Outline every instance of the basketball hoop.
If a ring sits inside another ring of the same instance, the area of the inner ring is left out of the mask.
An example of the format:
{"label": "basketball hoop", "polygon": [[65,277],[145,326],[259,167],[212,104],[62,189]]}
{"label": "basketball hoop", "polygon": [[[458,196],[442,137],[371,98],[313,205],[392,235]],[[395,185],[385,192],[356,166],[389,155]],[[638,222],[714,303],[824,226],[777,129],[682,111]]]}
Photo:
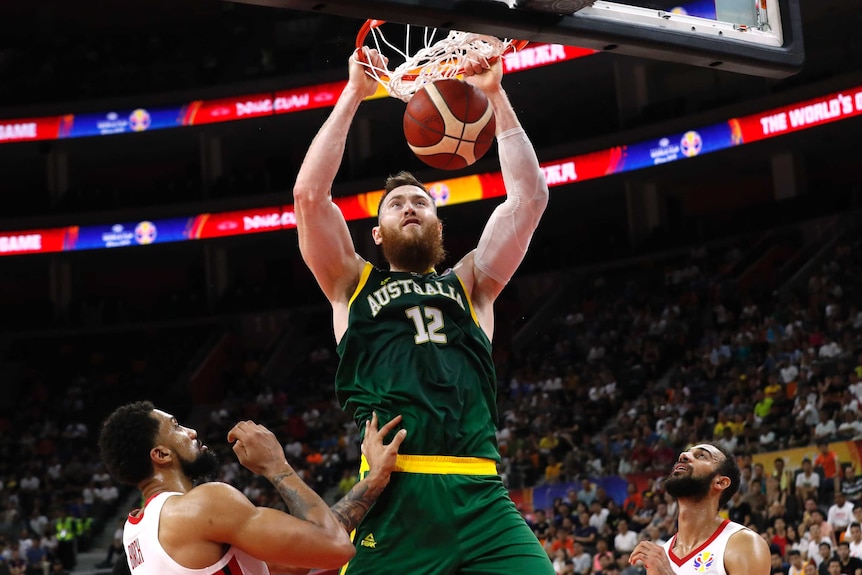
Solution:
{"label": "basketball hoop", "polygon": [[[356,48],[364,47],[370,33],[375,48],[383,55],[385,48],[396,53],[404,61],[391,70],[387,64],[381,68],[364,61],[357,60],[366,67],[368,73],[387,89],[389,95],[407,102],[417,90],[428,83],[443,79],[451,79],[463,74],[465,64],[472,61],[486,61],[491,64],[506,53],[524,48],[529,42],[522,40],[501,40],[492,36],[452,30],[445,38],[435,39],[439,30],[427,27],[406,25],[406,35],[403,49],[393,44],[384,34],[381,27],[386,21],[371,19],[364,23],[357,34]],[[421,41],[421,47],[411,48],[411,42]],[[422,30],[420,39],[416,38],[416,30]]]}

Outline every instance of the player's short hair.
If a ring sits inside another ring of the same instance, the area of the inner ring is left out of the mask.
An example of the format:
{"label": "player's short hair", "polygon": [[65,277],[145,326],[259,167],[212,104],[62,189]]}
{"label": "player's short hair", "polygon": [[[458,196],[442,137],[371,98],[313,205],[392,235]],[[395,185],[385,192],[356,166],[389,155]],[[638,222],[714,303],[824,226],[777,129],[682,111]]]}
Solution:
{"label": "player's short hair", "polygon": [[391,191],[399,187],[407,185],[419,188],[431,197],[430,194],[423,183],[417,179],[414,175],[409,172],[403,170],[395,174],[388,176],[384,184],[384,192],[378,204],[378,214],[379,214],[385,199]]}
{"label": "player's short hair", "polygon": [[789,550],[788,551],[788,556],[789,558],[795,556],[801,556],[801,554],[799,550],[797,549],[791,549]]}
{"label": "player's short hair", "polygon": [[103,422],[99,438],[99,448],[102,461],[113,478],[123,484],[135,486],[153,475],[153,469],[149,454],[157,439],[160,422],[153,416],[154,406],[150,401],[139,401],[119,407]]}
{"label": "player's short hair", "polygon": [[724,455],[724,459],[719,465],[717,471],[718,475],[727,476],[730,480],[730,484],[722,493],[719,499],[719,509],[723,508],[730,500],[739,488],[741,481],[741,473],[735,458],[721,447],[712,445]]}

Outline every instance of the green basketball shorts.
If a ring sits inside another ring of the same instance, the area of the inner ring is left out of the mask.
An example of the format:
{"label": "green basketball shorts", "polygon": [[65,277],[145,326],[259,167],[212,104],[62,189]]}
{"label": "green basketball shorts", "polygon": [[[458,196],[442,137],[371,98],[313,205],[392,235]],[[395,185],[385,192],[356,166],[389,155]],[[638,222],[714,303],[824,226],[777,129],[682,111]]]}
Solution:
{"label": "green basketball shorts", "polygon": [[399,455],[396,468],[386,489],[353,534],[357,554],[341,571],[341,575],[555,575],[547,554],[514,505],[496,472],[495,463],[488,459],[429,456]]}

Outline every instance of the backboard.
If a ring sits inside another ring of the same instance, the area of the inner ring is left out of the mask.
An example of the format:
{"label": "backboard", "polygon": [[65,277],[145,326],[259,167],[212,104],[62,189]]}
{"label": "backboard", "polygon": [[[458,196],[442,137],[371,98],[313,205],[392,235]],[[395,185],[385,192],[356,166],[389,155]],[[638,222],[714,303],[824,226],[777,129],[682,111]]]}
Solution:
{"label": "backboard", "polygon": [[[780,79],[801,69],[804,58],[801,24],[800,0],[625,0],[621,2],[577,0],[237,0],[241,2],[362,19],[373,18],[400,23],[489,34],[499,37],[568,45]],[[575,6],[580,9],[570,14],[558,14],[554,12]]]}

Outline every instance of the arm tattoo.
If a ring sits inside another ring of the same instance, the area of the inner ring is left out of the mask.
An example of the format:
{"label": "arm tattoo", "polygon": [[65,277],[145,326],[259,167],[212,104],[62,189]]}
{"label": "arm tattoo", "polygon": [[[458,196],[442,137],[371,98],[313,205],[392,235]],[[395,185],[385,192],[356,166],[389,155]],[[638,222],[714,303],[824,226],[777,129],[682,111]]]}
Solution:
{"label": "arm tattoo", "polygon": [[276,490],[287,506],[291,514],[296,517],[303,520],[307,520],[307,514],[308,508],[307,504],[298,494],[296,490],[281,484],[283,480],[294,475],[296,472],[291,471],[273,476],[270,480]]}
{"label": "arm tattoo", "polygon": [[370,487],[366,484],[359,483],[352,488],[344,497],[331,507],[332,511],[348,532],[352,532],[364,516],[383,490],[383,487]]}
{"label": "arm tattoo", "polygon": [[273,485],[277,487],[277,486],[282,480],[296,474],[292,470],[285,473],[274,475],[270,480]]}

